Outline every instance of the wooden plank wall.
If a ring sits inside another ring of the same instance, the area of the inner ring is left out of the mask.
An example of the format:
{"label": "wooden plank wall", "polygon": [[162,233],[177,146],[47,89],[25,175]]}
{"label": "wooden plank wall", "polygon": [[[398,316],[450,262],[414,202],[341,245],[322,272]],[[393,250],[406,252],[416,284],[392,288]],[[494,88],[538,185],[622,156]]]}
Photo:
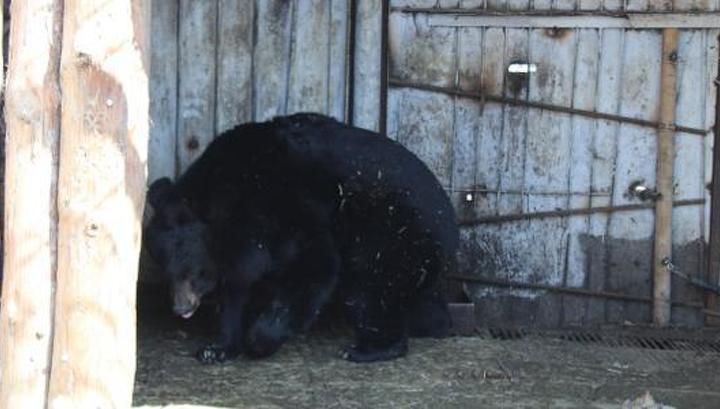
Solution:
{"label": "wooden plank wall", "polygon": [[[167,1],[153,0],[152,4],[151,33],[151,69],[150,94],[152,123],[149,146],[149,183],[161,177],[174,177],[180,174],[205,148],[217,134],[243,122],[267,120],[277,115],[302,111],[324,112],[340,120],[346,120],[348,76],[348,25],[350,0],[191,0]],[[143,253],[141,275],[142,281],[157,281],[158,274]],[[365,11],[359,18],[380,22],[379,16]],[[358,0],[364,10],[373,10],[370,3],[378,0]],[[374,78],[364,67],[355,72],[370,79]],[[357,120],[377,114],[378,105]],[[377,123],[377,119],[363,122],[364,126],[371,127]]]}
{"label": "wooden plank wall", "polygon": [[[168,3],[153,1],[151,85],[152,120],[149,180],[179,174],[217,134],[237,123],[303,110],[320,111],[370,129],[379,127],[381,1],[357,0],[353,118],[346,118],[350,0],[214,0],[206,2],[181,1]],[[641,178],[652,188],[655,176],[655,130],[614,122],[472,100],[408,88],[391,88],[388,94],[388,134],[416,151],[431,167],[451,195],[461,219],[561,209],[638,203],[626,194],[628,184]],[[430,27],[427,15],[391,12],[389,77],[403,80],[641,118],[657,120],[661,37],[659,30],[587,29],[570,30],[514,29],[470,27]],[[652,293],[651,270],[653,210],[488,224],[463,229],[463,273],[517,281],[630,293],[649,297]],[[530,290],[505,290],[474,285],[466,290],[480,305],[487,323],[505,323],[518,319],[546,326],[649,320],[650,305],[555,295]],[[717,68],[716,30],[681,30],[677,119],[682,125],[708,129],[712,125],[714,98],[710,85]],[[640,0],[392,0],[391,7],[477,7],[501,10],[668,10],[673,2]],[[705,185],[710,178],[712,138],[680,133],[676,139],[676,199],[708,198]],[[709,206],[676,207],[673,216],[674,261],[681,270],[700,276],[708,234]],[[526,83],[508,80],[505,70],[513,60],[534,61],[541,69]],[[718,10],[720,0],[675,0],[674,10]],[[700,293],[677,281],[672,291],[679,300],[701,302]],[[675,308],[673,314],[678,322],[700,323],[696,310]]]}
{"label": "wooden plank wall", "polygon": [[150,138],[149,181],[165,176],[177,176],[200,154],[216,134],[243,122],[254,120],[265,120],[277,115],[301,111],[324,112],[344,121],[346,104],[347,40],[349,0],[216,0],[202,1],[182,0],[178,2],[153,1],[151,73],[152,128]]}
{"label": "wooden plank wall", "polygon": [[[409,88],[392,87],[389,92],[388,133],[409,147],[427,162],[451,194],[461,220],[487,216],[640,203],[627,194],[627,188],[636,179],[655,187],[656,129],[523,107],[514,107]],[[390,15],[390,75],[392,79],[523,99],[656,121],[659,105],[661,30],[584,29],[562,30],[429,26],[428,15],[395,12]],[[514,281],[652,296],[653,209],[480,225],[463,229],[462,273]],[[649,322],[651,305],[624,301],[611,301],[525,290],[508,290],[467,284],[468,295],[480,305],[481,317],[489,324],[523,323],[544,326],[592,325],[610,322]],[[712,81],[717,71],[717,30],[681,30],[679,43],[677,124],[708,130],[713,123],[714,95]],[[393,7],[480,7],[503,10],[669,10],[673,2],[642,0],[496,0],[476,1],[392,0]],[[704,136],[678,133],[675,146],[675,200],[707,198],[705,184],[710,180],[712,132]],[[703,278],[704,251],[708,238],[709,205],[677,207],[673,212],[673,259],[679,270]],[[534,62],[539,68],[526,83],[511,81],[505,74],[508,63],[517,60]],[[673,300],[702,303],[701,293],[674,277]],[[700,326],[703,318],[696,309],[673,308],[673,322]],[[675,10],[718,10],[718,0],[675,1]],[[474,191],[473,201],[467,201],[467,191]]]}

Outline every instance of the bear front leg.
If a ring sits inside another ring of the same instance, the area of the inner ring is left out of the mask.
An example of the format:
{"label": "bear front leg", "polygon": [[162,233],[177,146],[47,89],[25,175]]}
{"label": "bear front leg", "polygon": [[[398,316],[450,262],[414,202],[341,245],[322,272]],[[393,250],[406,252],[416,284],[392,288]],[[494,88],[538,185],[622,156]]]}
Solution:
{"label": "bear front leg", "polygon": [[321,310],[329,300],[334,291],[337,284],[339,271],[339,259],[333,251],[331,246],[326,244],[321,251],[311,251],[297,260],[287,271],[287,279],[279,287],[275,297],[268,307],[260,313],[255,322],[251,324],[246,337],[246,345],[245,352],[248,356],[258,358],[268,356],[277,351],[283,343],[296,333],[307,331],[317,318]]}
{"label": "bear front leg", "polygon": [[207,364],[214,364],[221,363],[236,358],[242,351],[243,327],[243,321],[247,296],[245,292],[228,290],[224,296],[223,299],[220,323],[220,334],[217,340],[199,349],[196,354],[197,359],[202,363]]}
{"label": "bear front leg", "polygon": [[342,350],[341,357],[351,362],[362,363],[391,360],[403,356],[407,353],[407,337],[405,331],[405,306],[395,298],[381,295],[381,290],[366,288],[345,300],[350,319],[353,325],[355,334],[355,342]]}

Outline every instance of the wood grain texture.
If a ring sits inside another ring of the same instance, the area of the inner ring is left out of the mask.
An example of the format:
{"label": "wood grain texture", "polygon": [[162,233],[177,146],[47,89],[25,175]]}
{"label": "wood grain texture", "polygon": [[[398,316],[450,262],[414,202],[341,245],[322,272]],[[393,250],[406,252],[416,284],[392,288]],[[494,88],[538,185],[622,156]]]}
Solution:
{"label": "wood grain texture", "polygon": [[217,1],[208,1],[180,0],[178,75],[178,114],[177,137],[178,173],[184,171],[204,150],[214,137],[215,133],[216,64],[217,28]]}
{"label": "wood grain texture", "polygon": [[89,0],[69,0],[64,2],[63,40],[61,81],[62,93],[61,142],[58,187],[58,259],[54,341],[48,400],[48,408],[131,407],[136,351],[136,281],[147,170],[146,165],[149,123],[147,36],[148,30],[149,3],[143,0],[112,0],[99,3]]}
{"label": "wood grain texture", "polygon": [[[677,94],[676,123],[687,123],[702,129],[706,127],[705,122],[707,94],[715,91],[709,87],[695,88],[694,84],[705,83],[707,66],[695,62],[705,60],[705,55],[710,49],[707,43],[707,32],[698,30],[681,30],[678,39]],[[705,140],[703,136],[677,132],[674,142],[673,179],[682,183],[674,183],[674,200],[704,197],[706,190],[704,180],[704,147]],[[688,243],[703,241],[704,205],[672,209],[672,227],[673,261],[680,270],[700,279],[704,279],[704,246],[696,245],[685,255],[677,251]],[[671,280],[672,284],[671,292],[673,300],[679,299],[702,303],[702,290],[681,280]],[[695,311],[686,311],[675,308],[672,318],[674,322],[701,321],[701,315]]]}
{"label": "wood grain texture", "polygon": [[382,5],[380,0],[357,0],[357,14],[355,24],[356,48],[354,59],[354,77],[351,81],[355,90],[353,103],[354,109],[352,123],[356,126],[375,131],[379,130],[380,106],[381,45],[381,13]]}
{"label": "wood grain texture", "polygon": [[254,36],[254,2],[245,0],[218,0],[218,17],[216,22],[218,29],[216,65],[217,69],[216,101],[215,105],[216,113],[215,126],[216,132],[220,133],[237,125],[252,120],[252,81],[253,67],[252,63]]}
{"label": "wood grain texture", "polygon": [[178,9],[179,1],[152,1],[151,33],[150,96],[150,106],[152,122],[150,132],[148,169],[150,182],[162,177],[175,177],[177,169],[177,140],[178,86]]}
{"label": "wood grain texture", "polygon": [[256,1],[256,20],[257,34],[253,56],[254,60],[253,92],[254,104],[253,120],[262,121],[287,112],[288,75],[289,61],[291,49],[292,15],[296,2],[283,0]]}
{"label": "wood grain texture", "polygon": [[[592,195],[591,182],[593,167],[593,145],[596,139],[596,120],[572,115],[569,141],[570,147],[570,154],[567,178],[567,188],[566,209],[589,208]],[[577,40],[575,44],[574,59],[574,69],[572,89],[572,106],[575,108],[596,111],[600,43],[598,31],[593,29],[576,30]],[[589,230],[590,216],[585,217],[569,217],[566,222],[567,245],[565,267],[563,274],[564,287],[585,287],[588,280],[588,253],[583,241]],[[588,298],[569,296],[563,296],[563,326],[579,326],[584,324]],[[590,194],[575,194],[571,192],[589,192]]]}
{"label": "wood grain texture", "polygon": [[[654,212],[649,209],[641,212],[612,214],[609,219],[608,235],[613,243],[608,250],[608,266],[607,291],[624,291],[629,294],[640,296],[652,296],[652,242],[654,219]],[[661,44],[661,34],[654,31],[643,30],[639,31],[625,31],[623,38],[619,111],[621,115],[656,120],[659,105]],[[656,130],[639,128],[633,125],[621,124],[619,128],[612,197],[612,205],[640,203],[640,199],[627,194],[630,183],[641,180],[645,185],[652,188],[656,187],[655,166],[657,151]],[[622,302],[608,301],[607,319],[612,322],[647,322],[651,320],[651,313],[647,307]]]}
{"label": "wood grain texture", "polygon": [[296,2],[296,10],[294,18],[293,46],[289,63],[289,76],[287,108],[288,112],[328,112],[328,66],[322,63],[327,64],[330,40],[328,27],[330,22],[330,5],[327,0],[301,0]]}
{"label": "wood grain texture", "polygon": [[[610,29],[600,32],[601,42],[598,59],[599,63],[597,85],[597,109],[601,112],[619,113],[621,98],[622,66],[615,61],[622,61],[624,38],[624,30]],[[611,121],[597,121],[595,139],[593,143],[593,154],[590,192],[607,192],[610,194],[591,196],[590,202],[591,206],[609,206],[612,202],[619,133],[619,124]],[[609,225],[609,215],[600,213],[589,216],[588,239],[598,247],[587,254],[587,288],[593,291],[604,291],[610,273],[609,264],[609,241],[594,239],[607,237]],[[599,300],[588,300],[586,320],[587,324],[597,324],[606,322],[606,302]]]}
{"label": "wood grain texture", "polygon": [[657,190],[661,195],[656,204],[654,242],[653,321],[656,326],[666,326],[670,324],[671,314],[671,273],[662,262],[666,258],[672,259],[672,216],[674,148],[675,131],[668,126],[675,123],[675,118],[677,90],[677,69],[678,29],[664,29],[663,34],[659,121],[667,126],[658,131],[657,164]]}
{"label": "wood grain texture", "polygon": [[341,121],[346,120],[347,93],[348,83],[347,79],[348,67],[348,36],[349,0],[331,0],[329,29],[328,60],[328,84],[327,89],[328,95],[327,110],[327,114]]}
{"label": "wood grain texture", "polygon": [[7,127],[5,158],[4,268],[0,312],[0,408],[45,408],[53,331],[53,291],[57,258],[57,220],[56,205],[57,183],[57,160],[60,130],[60,96],[58,79],[60,58],[62,5],[58,0],[38,0],[12,3],[11,41],[5,115]]}

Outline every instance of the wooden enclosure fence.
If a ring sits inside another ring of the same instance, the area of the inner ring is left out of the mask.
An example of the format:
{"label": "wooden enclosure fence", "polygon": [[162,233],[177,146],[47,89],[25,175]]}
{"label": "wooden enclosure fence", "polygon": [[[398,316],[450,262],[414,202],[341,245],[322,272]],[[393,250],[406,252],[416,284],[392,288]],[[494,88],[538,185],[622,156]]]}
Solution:
{"label": "wooden enclosure fence", "polygon": [[131,405],[135,360],[136,327],[135,316],[137,267],[146,181],[146,163],[149,120],[147,37],[149,2],[144,0],[29,0],[12,2],[11,40],[6,100],[6,209],[4,221],[5,258],[0,316],[0,408],[98,408],[127,407]]}

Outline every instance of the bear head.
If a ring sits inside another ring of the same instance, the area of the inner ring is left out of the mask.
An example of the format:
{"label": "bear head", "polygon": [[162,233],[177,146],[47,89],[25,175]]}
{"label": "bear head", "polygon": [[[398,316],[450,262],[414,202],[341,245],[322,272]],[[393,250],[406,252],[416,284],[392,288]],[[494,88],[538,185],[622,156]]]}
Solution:
{"label": "bear head", "polygon": [[166,276],[170,283],[173,301],[173,311],[184,318],[190,318],[200,305],[202,297],[214,289],[218,282],[217,270],[208,249],[208,230],[206,224],[196,217],[186,200],[178,194],[176,187],[169,178],[163,178],[152,183],[148,190],[147,199],[154,213],[145,229],[143,243],[150,256]]}

